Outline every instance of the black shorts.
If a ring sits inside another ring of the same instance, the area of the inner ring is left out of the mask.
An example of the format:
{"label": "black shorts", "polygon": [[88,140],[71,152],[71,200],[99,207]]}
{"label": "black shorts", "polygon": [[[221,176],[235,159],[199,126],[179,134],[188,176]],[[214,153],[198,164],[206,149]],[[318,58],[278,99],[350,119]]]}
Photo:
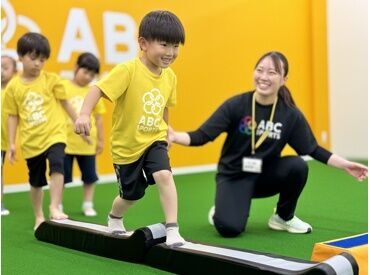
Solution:
{"label": "black shorts", "polygon": [[67,154],[65,155],[64,164],[64,172],[65,170],[64,179],[64,183],[68,183],[72,182],[73,166],[73,161],[75,157],[76,159],[81,172],[81,180],[82,180],[84,184],[91,184],[95,183],[98,179],[96,172],[96,168],[95,155],[75,155]]}
{"label": "black shorts", "polygon": [[152,174],[158,171],[165,170],[171,171],[167,148],[167,142],[163,141],[157,141],[152,144],[137,161],[129,164],[120,165],[115,163],[114,166],[119,186],[119,193],[121,198],[129,200],[137,200],[143,197],[145,193],[145,190],[149,184],[155,184]]}
{"label": "black shorts", "polygon": [[52,145],[45,151],[39,155],[28,159],[26,159],[29,172],[29,181],[32,187],[38,187],[47,186],[46,171],[46,159],[49,163],[49,176],[53,173],[59,173],[64,175],[64,162],[65,152],[64,154],[65,144],[63,143],[57,143]]}

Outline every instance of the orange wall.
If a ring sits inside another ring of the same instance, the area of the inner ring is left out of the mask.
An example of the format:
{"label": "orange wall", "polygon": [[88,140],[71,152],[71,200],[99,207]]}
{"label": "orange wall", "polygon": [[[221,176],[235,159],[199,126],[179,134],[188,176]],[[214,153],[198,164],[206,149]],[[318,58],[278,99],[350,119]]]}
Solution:
{"label": "orange wall", "polygon": [[[262,54],[271,50],[277,50],[286,54],[290,63],[290,72],[287,84],[299,106],[305,114],[321,144],[328,148],[330,139],[321,140],[323,130],[328,134],[326,33],[325,0],[279,0],[261,1],[257,0],[203,1],[178,1],[162,0],[158,1],[72,0],[56,1],[51,5],[47,0],[34,0],[32,5],[25,5],[23,0],[2,1],[2,19],[8,19],[2,34],[8,41],[2,40],[3,52],[14,49],[18,38],[32,26],[27,19],[37,25],[42,33],[48,37],[52,48],[52,54],[45,69],[59,73],[72,70],[79,50],[71,51],[68,47],[62,48],[62,42],[68,25],[73,27],[74,20],[68,16],[76,15],[80,23],[70,37],[76,41],[80,39],[89,41],[88,46],[90,50],[96,46],[102,65],[102,71],[107,72],[116,64],[137,53],[136,32],[141,19],[148,11],[156,9],[168,9],[177,14],[184,24],[186,32],[186,45],[181,48],[179,57],[172,67],[178,75],[178,105],[170,111],[170,122],[176,130],[191,130],[197,127],[227,98],[235,94],[252,89],[252,74],[255,63]],[[171,151],[172,167],[216,163],[220,152],[223,138],[219,138],[212,144],[199,148],[187,148],[174,145]],[[99,174],[109,174],[113,172],[109,150],[109,132],[111,120],[112,105],[107,101],[108,112],[104,119],[106,132],[105,152],[98,159]],[[5,165],[5,183],[14,183],[27,182],[27,171],[25,163],[19,151],[17,164],[13,166]],[[114,24],[115,15],[125,24]],[[108,38],[105,30],[110,30],[111,34]],[[76,32],[82,25],[86,27]]]}

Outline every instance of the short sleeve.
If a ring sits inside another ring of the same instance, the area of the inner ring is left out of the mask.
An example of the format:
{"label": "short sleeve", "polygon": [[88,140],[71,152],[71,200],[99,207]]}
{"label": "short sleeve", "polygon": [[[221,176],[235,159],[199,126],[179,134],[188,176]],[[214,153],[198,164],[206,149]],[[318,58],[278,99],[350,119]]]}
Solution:
{"label": "short sleeve", "polygon": [[292,133],[289,138],[288,143],[299,155],[308,155],[312,153],[316,148],[318,144],[307,121],[304,116],[299,110],[298,116],[293,127],[292,128]]}
{"label": "short sleeve", "polygon": [[17,115],[19,114],[18,105],[15,99],[14,94],[15,94],[14,90],[14,86],[9,83],[4,92],[5,93],[4,97],[4,101],[2,106],[3,110],[2,111],[7,114],[13,115]]}
{"label": "short sleeve", "polygon": [[128,68],[123,64],[119,64],[111,70],[109,74],[104,77],[99,81],[95,84],[108,98],[109,100],[113,102],[119,98],[127,89],[129,85],[130,81],[130,73]]}
{"label": "short sleeve", "polygon": [[52,83],[52,91],[53,91],[56,98],[62,100],[68,99],[67,98],[67,92],[65,88],[65,86],[62,79],[57,75],[55,75],[55,78],[53,82]]}

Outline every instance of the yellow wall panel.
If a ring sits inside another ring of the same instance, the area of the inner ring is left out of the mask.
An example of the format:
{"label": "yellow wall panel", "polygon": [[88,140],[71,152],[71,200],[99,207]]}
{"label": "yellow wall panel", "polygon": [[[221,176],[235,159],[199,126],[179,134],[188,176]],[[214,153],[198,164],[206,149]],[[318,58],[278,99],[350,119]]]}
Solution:
{"label": "yellow wall panel", "polygon": [[[79,51],[74,51],[62,46],[64,36],[85,40],[89,37],[88,49],[96,49],[102,64],[102,71],[107,72],[117,63],[125,60],[125,51],[133,51],[138,54],[136,43],[136,32],[140,21],[144,14],[154,9],[167,9],[177,14],[185,26],[186,34],[186,45],[181,48],[179,57],[172,67],[178,76],[178,105],[170,111],[170,122],[177,130],[192,130],[201,125],[223,101],[233,95],[252,89],[252,78],[253,68],[258,58],[267,51],[276,50],[283,52],[287,56],[290,63],[289,79],[287,83],[298,105],[305,114],[316,132],[316,124],[323,123],[323,127],[327,127],[327,112],[325,103],[318,105],[315,89],[323,86],[312,80],[318,75],[313,71],[326,62],[326,42],[319,33],[314,42],[312,29],[316,22],[326,22],[325,13],[315,12],[313,18],[313,8],[325,5],[325,1],[313,0],[272,0],[268,1],[248,0],[212,1],[171,1],[161,0],[157,1],[73,0],[56,1],[34,0],[32,5],[25,5],[23,0],[2,0],[2,19],[16,22],[14,32],[9,31],[10,24],[2,30],[2,38],[7,30],[12,36],[6,41],[2,40],[2,51],[6,52],[15,48],[16,42],[20,35],[29,30],[30,25],[22,26],[22,17],[28,18],[38,26],[41,32],[49,38],[53,52],[46,66],[47,70],[59,73],[72,70]],[[216,163],[220,152],[223,136],[211,144],[198,148],[187,148],[174,145],[171,150],[171,162],[173,167]],[[104,119],[105,127],[105,151],[98,159],[99,174],[113,173],[109,148],[109,139],[112,105],[107,101],[108,112]],[[7,183],[27,182],[27,171],[24,161],[19,153],[17,165],[11,167],[6,163],[5,176]],[[81,31],[70,34],[66,32],[67,25],[74,26],[72,15],[79,17]],[[320,71],[321,83],[325,83],[327,77],[325,71]],[[312,48],[324,47],[319,54]],[[318,120],[314,112],[325,116]],[[114,58],[115,50],[120,58]],[[9,5],[14,13],[9,13]],[[85,29],[91,29],[90,34]],[[112,33],[109,37],[107,30]],[[114,24],[116,16],[118,21]],[[131,26],[135,28],[134,34]]]}

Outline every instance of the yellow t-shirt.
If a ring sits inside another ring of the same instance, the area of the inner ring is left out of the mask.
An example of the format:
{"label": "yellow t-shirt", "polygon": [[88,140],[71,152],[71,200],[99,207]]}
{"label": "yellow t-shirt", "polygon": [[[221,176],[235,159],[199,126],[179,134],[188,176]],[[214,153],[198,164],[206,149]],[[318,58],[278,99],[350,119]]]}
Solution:
{"label": "yellow t-shirt", "polygon": [[[77,135],[74,131],[74,124],[71,119],[67,115],[67,145],[65,151],[67,154],[82,155],[96,155],[97,131],[95,120],[95,115],[100,115],[105,113],[106,111],[104,103],[101,98],[98,102],[92,113],[91,117],[91,121],[92,129],[91,127],[90,138],[93,144],[88,144],[83,140],[81,136]],[[65,88],[67,95],[67,99],[77,114],[79,114],[85,97],[89,90],[89,86],[82,87],[75,84],[69,80],[63,80],[62,82]]]}
{"label": "yellow t-shirt", "polygon": [[163,69],[160,77],[154,74],[137,58],[132,60],[118,65],[105,77],[96,84],[111,101],[115,103],[112,120],[111,144],[112,150],[112,156],[114,164],[126,164],[131,163],[139,159],[146,149],[155,141],[166,140],[168,127],[163,118],[164,108],[175,105],[176,103],[176,85],[177,81],[174,72],[169,68]]}
{"label": "yellow t-shirt", "polygon": [[30,83],[25,83],[18,74],[10,81],[6,89],[4,101],[4,110],[6,114],[16,115],[19,117],[18,126],[21,148],[24,158],[31,158],[40,154],[52,145],[56,143],[66,143],[65,115],[61,105],[58,99],[66,99],[66,95],[65,90],[58,75],[42,71],[39,77]]}
{"label": "yellow t-shirt", "polygon": [[1,151],[7,151],[8,149],[8,139],[7,122],[7,116],[4,111],[4,107],[5,89],[1,89],[1,129]]}

